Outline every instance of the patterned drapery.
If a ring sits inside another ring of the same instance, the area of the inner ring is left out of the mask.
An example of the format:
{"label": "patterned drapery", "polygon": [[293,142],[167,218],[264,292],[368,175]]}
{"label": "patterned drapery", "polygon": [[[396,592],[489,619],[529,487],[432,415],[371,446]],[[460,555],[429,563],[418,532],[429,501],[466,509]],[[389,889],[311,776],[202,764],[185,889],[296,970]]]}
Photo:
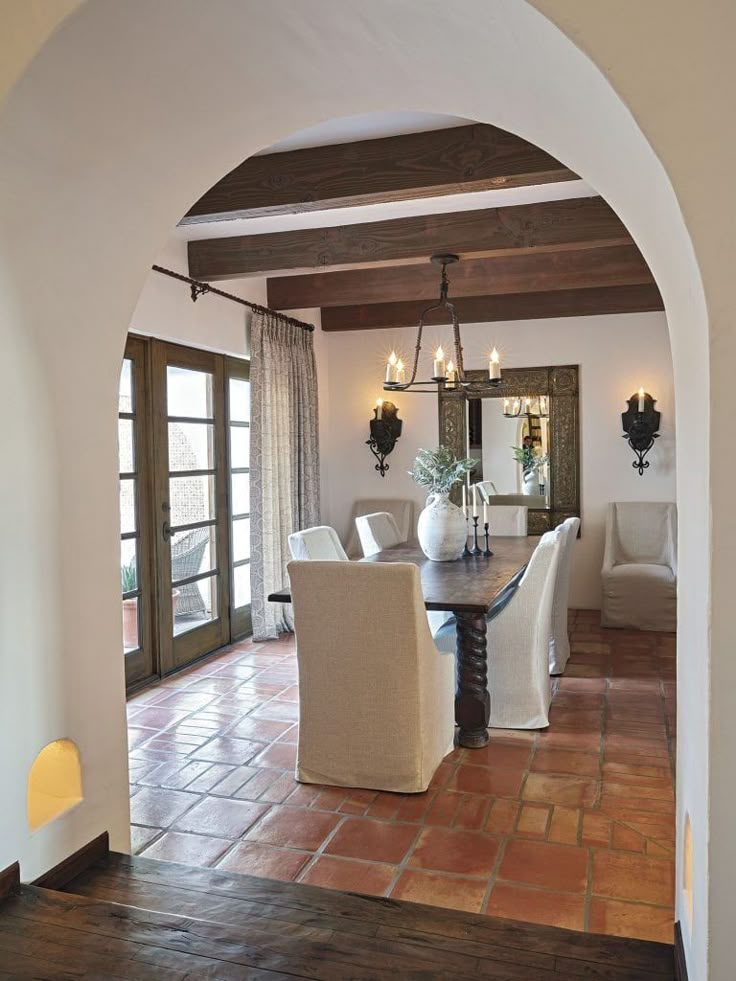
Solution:
{"label": "patterned drapery", "polygon": [[287,586],[288,535],[295,531],[319,524],[320,500],[317,380],[312,333],[275,315],[256,312],[253,317],[251,329],[251,576],[253,639],[259,641],[276,638],[281,631],[293,629],[291,606],[267,602],[268,595]]}

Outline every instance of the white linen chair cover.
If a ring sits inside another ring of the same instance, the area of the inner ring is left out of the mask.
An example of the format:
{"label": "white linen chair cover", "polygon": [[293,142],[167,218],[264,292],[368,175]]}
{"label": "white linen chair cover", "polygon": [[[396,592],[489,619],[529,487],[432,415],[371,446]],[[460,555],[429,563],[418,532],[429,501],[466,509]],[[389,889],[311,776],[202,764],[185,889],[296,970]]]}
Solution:
{"label": "white linen chair cover", "polygon": [[349,535],[346,547],[347,554],[351,558],[359,558],[361,554],[361,546],[355,523],[357,517],[379,512],[387,512],[392,515],[399,529],[401,536],[400,541],[407,541],[415,537],[414,501],[409,499],[361,499],[355,501],[352,512]]}
{"label": "white linen chair cover", "polygon": [[329,526],[317,526],[288,535],[288,543],[291,554],[294,559],[303,560],[348,561],[348,557],[335,530]]}
{"label": "white linen chair cover", "polygon": [[427,625],[418,566],[410,563],[381,563],[291,562],[288,567],[293,601],[299,676],[299,729],[296,778],[303,782],[410,793],[425,791],[444,756],[452,750],[454,735],[454,657],[436,650]]}
{"label": "white linen chair cover", "polygon": [[489,508],[489,532],[491,537],[496,536],[526,536],[528,525],[528,508],[524,506],[498,505],[492,504]]}
{"label": "white linen chair cover", "polygon": [[491,497],[499,494],[493,481],[488,480],[486,481],[478,481],[475,485],[477,488],[483,503],[490,503]]}
{"label": "white linen chair cover", "polygon": [[570,655],[570,649],[568,625],[568,607],[570,579],[574,549],[580,523],[579,517],[572,517],[565,520],[558,528],[562,539],[553,599],[552,622],[552,632],[549,648],[549,670],[551,675],[558,675],[563,673]]}
{"label": "white linen chair cover", "polygon": [[677,526],[676,504],[667,502],[615,502],[608,505],[606,529],[606,542],[602,572],[603,599],[600,624],[605,627],[626,627],[644,630],[674,631],[676,627],[677,585]]}
{"label": "white linen chair cover", "polygon": [[356,517],[355,524],[359,537],[364,557],[369,557],[385,549],[396,545],[407,539],[402,538],[400,530],[392,514],[384,511]]}
{"label": "white linen chair cover", "polygon": [[[543,535],[532,556],[516,591],[508,604],[487,624],[488,666],[488,685],[491,697],[489,727],[533,729],[547,727],[551,692],[549,672],[549,648],[552,618],[552,604],[561,540],[560,532],[556,529]],[[450,650],[454,639],[449,630],[443,630],[434,640],[441,650]]]}

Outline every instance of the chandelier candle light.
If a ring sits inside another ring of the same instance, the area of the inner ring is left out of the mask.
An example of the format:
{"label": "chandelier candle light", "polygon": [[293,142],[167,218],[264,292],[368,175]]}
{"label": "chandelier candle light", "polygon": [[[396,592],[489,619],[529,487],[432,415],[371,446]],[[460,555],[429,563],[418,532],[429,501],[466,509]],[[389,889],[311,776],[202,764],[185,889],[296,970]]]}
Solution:
{"label": "chandelier candle light", "polygon": [[[440,293],[439,301],[425,309],[420,316],[414,358],[410,376],[407,382],[405,367],[392,350],[386,368],[384,390],[391,391],[433,392],[443,387],[454,389],[459,388],[466,389],[472,384],[465,376],[459,321],[454,304],[448,300],[449,284],[446,267],[460,260],[455,254],[432,255],[432,262],[441,266]],[[451,360],[446,360],[446,353],[441,345],[435,350],[432,361],[432,377],[423,382],[417,379],[425,320],[433,311],[446,310],[452,323],[454,356]],[[496,388],[501,383],[501,369],[499,352],[494,347],[489,358],[487,381],[472,381],[473,392],[480,394],[486,389]]]}

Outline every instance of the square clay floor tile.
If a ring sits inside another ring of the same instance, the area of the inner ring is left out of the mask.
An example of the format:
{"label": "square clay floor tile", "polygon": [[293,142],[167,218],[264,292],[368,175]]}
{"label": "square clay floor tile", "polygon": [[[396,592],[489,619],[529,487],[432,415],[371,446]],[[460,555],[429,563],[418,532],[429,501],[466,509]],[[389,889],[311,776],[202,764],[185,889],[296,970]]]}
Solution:
{"label": "square clay floor tile", "polygon": [[219,763],[226,763],[234,765],[244,765],[263,749],[263,744],[244,739],[229,737],[216,737],[192,753],[193,758]]}
{"label": "square clay floor tile", "polygon": [[297,722],[299,717],[298,707],[298,703],[290,701],[280,701],[274,700],[268,702],[254,712],[253,717],[262,718],[284,721]]}
{"label": "square clay floor tile", "polygon": [[522,795],[522,800],[554,804],[572,807],[589,807],[594,803],[598,790],[598,782],[592,779],[567,775],[531,772],[527,778]]}
{"label": "square clay floor tile", "polygon": [[447,875],[440,873],[418,871],[409,869],[403,872],[391,893],[390,898],[476,913],[480,912],[487,885],[486,881]]}
{"label": "square clay floor tile", "polygon": [[276,845],[302,849],[312,851],[316,851],[325,839],[335,828],[342,818],[330,812],[321,812],[292,807],[275,805],[260,823],[248,833],[248,839]]}
{"label": "square clay floor tile", "polygon": [[665,907],[671,904],[674,893],[674,863],[665,859],[659,859],[636,854],[595,851],[593,858],[592,893],[603,897],[644,902]]}
{"label": "square clay floor tile", "polygon": [[517,797],[520,791],[524,776],[524,771],[520,769],[502,768],[497,768],[489,766],[477,766],[461,764],[447,785],[448,790],[494,797]]}
{"label": "square clay floor tile", "polygon": [[167,832],[143,851],[144,857],[158,860],[181,863],[186,865],[210,867],[233,844],[229,840],[209,837],[201,835],[183,834],[175,832]]}
{"label": "square clay floor tile", "polygon": [[161,834],[161,829],[157,828],[151,828],[131,825],[131,850],[132,854],[137,854],[159,835]]}
{"label": "square clay floor tile", "polygon": [[435,827],[422,829],[419,840],[408,863],[411,867],[474,876],[487,876],[491,874],[499,848],[499,840],[485,834]]}
{"label": "square clay floor tile", "polygon": [[462,762],[466,764],[518,769],[526,769],[528,765],[532,748],[530,744],[514,745],[491,741],[485,747],[474,749],[463,749],[462,754]]}
{"label": "square clay floor tile", "polygon": [[535,772],[548,772],[560,774],[569,774],[597,778],[600,772],[600,756],[588,753],[551,748],[539,748],[532,759],[531,770]]}
{"label": "square clay floor tile", "polygon": [[324,849],[326,853],[346,857],[386,863],[400,863],[417,836],[417,829],[409,825],[394,824],[359,818],[347,818]]}
{"label": "square clay floor tile", "polygon": [[269,743],[277,739],[293,727],[293,723],[267,719],[263,719],[247,717],[243,719],[230,729],[228,735],[266,743]]}
{"label": "square clay floor tile", "polygon": [[293,770],[296,764],[297,752],[297,748],[296,744],[278,742],[272,744],[266,748],[256,757],[252,761],[253,765],[260,767],[271,767],[279,769],[286,769]]}
{"label": "square clay floor tile", "polygon": [[269,806],[224,798],[206,797],[188,813],[176,823],[176,830],[190,831],[228,838],[240,838],[251,825],[267,811]]}
{"label": "square clay floor tile", "polygon": [[246,841],[238,844],[227,854],[217,866],[218,870],[223,870],[285,881],[293,880],[306,863],[313,856],[308,852],[281,848],[266,844]]}
{"label": "square clay floor tile", "polygon": [[501,882],[497,882],[492,891],[486,911],[488,915],[580,931],[584,929],[584,915],[585,899],[584,895],[574,895],[530,888]]}
{"label": "square clay floor tile", "polygon": [[585,891],[587,882],[588,849],[530,840],[512,839],[507,841],[498,876],[503,880],[567,892],[581,893]]}
{"label": "square clay floor tile", "polygon": [[131,801],[131,821],[136,824],[160,827],[167,827],[200,799],[198,795],[180,791],[166,789],[143,787]]}
{"label": "square clay floor tile", "polygon": [[306,884],[376,896],[385,896],[397,870],[391,865],[358,861],[344,858],[322,855],[300,876],[299,881]]}
{"label": "square clay floor tile", "polygon": [[600,899],[594,897],[591,903],[589,919],[589,928],[591,932],[653,941],[670,944],[674,943],[674,915],[672,907],[656,907],[642,904]]}

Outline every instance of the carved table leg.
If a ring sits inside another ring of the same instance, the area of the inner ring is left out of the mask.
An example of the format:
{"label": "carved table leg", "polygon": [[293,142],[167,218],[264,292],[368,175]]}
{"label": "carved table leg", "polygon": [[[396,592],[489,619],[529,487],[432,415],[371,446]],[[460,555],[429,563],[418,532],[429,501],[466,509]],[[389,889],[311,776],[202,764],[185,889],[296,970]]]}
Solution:
{"label": "carved table leg", "polygon": [[455,703],[455,716],[459,731],[459,745],[470,748],[480,748],[488,743],[488,724],[490,712],[490,697],[487,684],[487,650],[486,637],[487,629],[485,617],[466,613],[456,613],[457,650],[457,679]]}

